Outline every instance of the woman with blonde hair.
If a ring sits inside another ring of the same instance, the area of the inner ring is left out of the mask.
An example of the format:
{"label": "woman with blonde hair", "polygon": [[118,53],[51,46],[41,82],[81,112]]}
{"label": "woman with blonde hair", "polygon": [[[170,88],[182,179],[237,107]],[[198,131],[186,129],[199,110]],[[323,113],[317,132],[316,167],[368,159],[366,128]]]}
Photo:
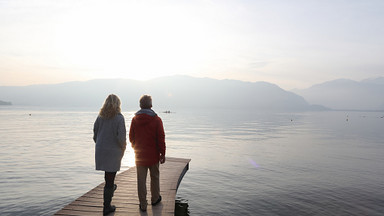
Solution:
{"label": "woman with blonde hair", "polygon": [[103,208],[103,215],[110,213],[115,211],[116,207],[111,204],[113,194],[117,187],[117,186],[114,182],[117,171],[119,171],[121,166],[121,161],[126,148],[126,130],[124,117],[121,113],[121,103],[119,98],[115,94],[110,94],[105,101],[94,124],[93,133],[94,131],[93,139],[96,143],[95,148],[95,160],[96,170],[106,171],[104,176],[105,182],[103,198],[104,199]]}

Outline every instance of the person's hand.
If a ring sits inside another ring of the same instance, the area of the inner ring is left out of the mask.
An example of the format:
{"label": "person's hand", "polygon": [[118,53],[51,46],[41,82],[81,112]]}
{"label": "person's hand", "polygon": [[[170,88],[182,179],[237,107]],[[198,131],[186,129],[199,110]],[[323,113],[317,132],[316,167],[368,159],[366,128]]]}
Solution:
{"label": "person's hand", "polygon": [[165,156],[166,155],[160,155],[160,162],[161,164],[165,163],[165,159],[166,161]]}

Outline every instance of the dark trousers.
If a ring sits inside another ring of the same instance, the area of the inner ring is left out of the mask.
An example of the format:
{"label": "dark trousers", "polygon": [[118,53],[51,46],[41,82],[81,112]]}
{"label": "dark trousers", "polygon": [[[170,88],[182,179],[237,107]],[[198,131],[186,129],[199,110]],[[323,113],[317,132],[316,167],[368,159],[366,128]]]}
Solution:
{"label": "dark trousers", "polygon": [[114,186],[114,182],[116,174],[116,172],[105,172],[105,177],[104,175],[105,183],[105,187],[108,188],[113,188]]}

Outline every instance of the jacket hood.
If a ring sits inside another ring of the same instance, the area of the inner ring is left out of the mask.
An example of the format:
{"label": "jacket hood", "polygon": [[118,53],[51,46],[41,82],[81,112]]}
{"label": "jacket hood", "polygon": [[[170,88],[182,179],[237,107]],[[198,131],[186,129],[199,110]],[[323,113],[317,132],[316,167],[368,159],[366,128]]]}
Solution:
{"label": "jacket hood", "polygon": [[141,109],[136,113],[134,118],[136,119],[136,123],[139,125],[147,125],[154,121],[157,115],[153,110],[149,109]]}
{"label": "jacket hood", "polygon": [[135,113],[135,115],[144,114],[148,115],[154,117],[152,116],[157,116],[157,114],[151,109],[140,109],[139,111]]}

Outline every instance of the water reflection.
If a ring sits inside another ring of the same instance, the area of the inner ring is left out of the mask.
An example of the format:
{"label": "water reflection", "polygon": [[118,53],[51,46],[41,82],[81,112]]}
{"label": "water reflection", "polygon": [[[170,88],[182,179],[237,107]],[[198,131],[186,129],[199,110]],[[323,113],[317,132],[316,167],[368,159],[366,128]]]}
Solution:
{"label": "water reflection", "polygon": [[[382,179],[384,175],[383,162],[384,148],[382,140],[384,139],[382,113],[352,113],[348,115],[349,121],[345,121],[345,114],[340,112],[256,115],[248,112],[225,113],[216,110],[197,113],[179,111],[173,114],[160,114],[165,125],[168,156],[192,159],[190,169],[182,181],[177,193],[178,197],[175,203],[176,215],[226,215],[252,215],[257,208],[257,215],[382,215],[384,199]],[[98,112],[66,112],[27,110],[1,110],[0,115],[0,193],[0,215],[50,215],[103,181],[103,173],[94,170],[94,143],[92,139],[92,126]],[[128,145],[122,161],[122,170],[134,167],[134,150]],[[127,130],[134,112],[125,112]]]}
{"label": "water reflection", "polygon": [[133,148],[130,145],[130,143],[127,143],[127,147],[123,157],[122,160],[121,164],[122,166],[122,170],[125,170],[135,166],[135,156]]}

